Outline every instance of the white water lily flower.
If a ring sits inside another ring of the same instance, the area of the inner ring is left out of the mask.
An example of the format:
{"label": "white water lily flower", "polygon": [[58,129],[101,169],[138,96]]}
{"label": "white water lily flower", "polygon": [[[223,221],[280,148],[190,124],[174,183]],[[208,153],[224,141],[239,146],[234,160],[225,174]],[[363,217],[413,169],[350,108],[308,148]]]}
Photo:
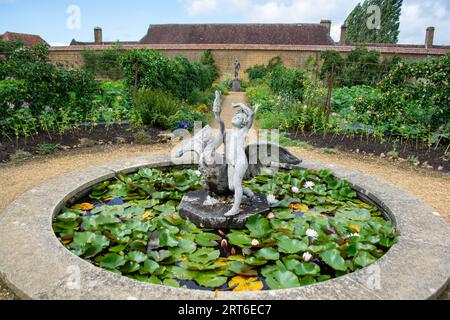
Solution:
{"label": "white water lily flower", "polygon": [[305,183],[304,188],[307,189],[313,189],[315,187],[315,183],[311,181],[309,181]]}
{"label": "white water lily flower", "polygon": [[195,170],[195,174],[198,176],[201,176],[201,172],[198,170],[196,172]]}
{"label": "white water lily flower", "polygon": [[358,233],[354,233],[350,234],[346,236],[345,235],[345,239],[348,239],[354,237],[360,237],[360,234]]}
{"label": "white water lily flower", "polygon": [[317,238],[318,236],[318,235],[317,231],[316,231],[312,229],[308,229],[306,232],[306,235],[311,238]]}
{"label": "white water lily flower", "polygon": [[251,243],[253,247],[256,247],[260,245],[260,243],[257,239],[253,239]]}
{"label": "white water lily flower", "polygon": [[292,186],[292,192],[295,194],[301,193],[300,192],[299,188],[298,188],[294,186],[293,188]]}
{"label": "white water lily flower", "polygon": [[268,195],[267,198],[267,200],[270,206],[271,205],[277,203],[278,201],[274,195]]}
{"label": "white water lily flower", "polygon": [[315,187],[315,183],[311,181],[307,181],[304,185],[304,188],[307,189],[311,189]]}
{"label": "white water lily flower", "polygon": [[303,259],[305,262],[309,262],[311,261],[313,257],[309,252],[305,252],[303,255]]}

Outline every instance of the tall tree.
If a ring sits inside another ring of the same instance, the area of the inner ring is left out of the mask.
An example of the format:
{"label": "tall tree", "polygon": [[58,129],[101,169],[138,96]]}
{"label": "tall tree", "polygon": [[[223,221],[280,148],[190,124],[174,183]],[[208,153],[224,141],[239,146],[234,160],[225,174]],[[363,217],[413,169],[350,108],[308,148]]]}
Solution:
{"label": "tall tree", "polygon": [[364,2],[357,5],[346,19],[347,31],[347,42],[358,43],[397,43],[399,34],[400,20],[401,11],[403,0],[365,0]]}

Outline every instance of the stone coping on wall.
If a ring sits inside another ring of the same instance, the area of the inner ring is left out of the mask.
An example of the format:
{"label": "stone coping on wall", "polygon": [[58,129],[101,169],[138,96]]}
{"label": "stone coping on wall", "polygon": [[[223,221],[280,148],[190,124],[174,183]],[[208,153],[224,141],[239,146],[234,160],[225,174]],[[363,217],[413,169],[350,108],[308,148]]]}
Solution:
{"label": "stone coping on wall", "polygon": [[[100,182],[113,177],[120,172],[132,172],[144,166],[159,167],[174,166],[168,155],[136,158],[90,168],[53,179],[25,193],[10,205],[0,216],[0,276],[17,295],[24,299],[116,300],[120,299],[203,300],[215,300],[214,292],[175,288],[139,282],[101,269],[74,255],[59,242],[52,229],[52,219],[68,201],[76,199],[79,195]],[[437,297],[447,286],[450,273],[450,229],[445,221],[437,212],[408,193],[369,176],[337,166],[305,161],[299,166],[306,169],[331,169],[337,178],[346,179],[357,189],[360,195],[379,205],[397,225],[400,232],[398,241],[385,256],[369,267],[348,275],[317,284],[285,290],[250,292],[222,292],[217,299],[248,300],[280,299],[287,300],[370,299],[431,299]]]}
{"label": "stone coping on wall", "polygon": [[[176,50],[229,50],[250,51],[254,50],[265,51],[295,51],[318,52],[329,50],[346,53],[351,51],[357,47],[352,45],[343,46],[309,45],[276,45],[244,44],[131,44],[125,44],[120,47],[125,50],[134,49]],[[382,46],[378,45],[374,46],[366,45],[367,50],[375,50],[385,54],[437,55],[445,55],[450,52],[450,48],[422,48],[414,46],[408,47],[407,45],[391,46]],[[111,49],[117,46],[112,45],[75,45],[71,46],[50,47],[50,52],[65,52],[70,51],[75,52],[82,51],[86,49],[95,50],[102,50]]]}

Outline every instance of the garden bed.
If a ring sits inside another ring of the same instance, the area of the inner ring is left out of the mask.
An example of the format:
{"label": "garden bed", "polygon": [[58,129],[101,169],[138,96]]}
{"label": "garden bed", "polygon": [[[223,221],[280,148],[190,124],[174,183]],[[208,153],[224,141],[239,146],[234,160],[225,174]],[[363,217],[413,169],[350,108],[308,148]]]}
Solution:
{"label": "garden bed", "polygon": [[[20,137],[16,143],[16,140],[3,139],[0,144],[0,162],[4,163],[10,161],[12,156],[19,150],[25,151],[33,155],[38,155],[55,152],[59,150],[67,150],[91,147],[98,145],[111,145],[137,143],[138,144],[155,144],[160,142],[158,135],[163,132],[160,128],[146,127],[136,129],[132,129],[129,125],[114,125],[108,127],[100,126],[85,128],[60,134],[55,133],[50,136],[46,133],[42,133],[28,138]],[[147,134],[142,134],[136,135],[141,132],[145,132]],[[51,145],[46,148],[42,145]]]}
{"label": "garden bed", "polygon": [[[422,144],[416,145],[416,141],[408,141],[401,144],[390,142],[381,143],[378,138],[359,135],[339,134],[330,133],[326,134],[322,133],[307,132],[303,133],[292,131],[288,136],[292,139],[304,141],[315,147],[322,148],[332,148],[347,152],[354,152],[364,154],[372,154],[378,156],[383,154],[387,158],[392,157],[393,149],[399,154],[393,154],[399,159],[396,161],[408,161],[408,157],[412,165],[424,165],[432,166],[434,170],[438,170],[441,166],[441,171],[450,172],[450,160],[444,156],[445,152],[445,148],[430,148]],[[419,164],[410,157],[415,157]]]}

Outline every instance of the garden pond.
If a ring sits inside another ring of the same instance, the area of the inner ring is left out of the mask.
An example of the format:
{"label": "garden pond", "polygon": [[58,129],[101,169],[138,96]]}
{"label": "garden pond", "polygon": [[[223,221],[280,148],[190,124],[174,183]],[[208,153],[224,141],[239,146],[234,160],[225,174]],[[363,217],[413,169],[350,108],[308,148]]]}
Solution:
{"label": "garden pond", "polygon": [[166,170],[143,168],[136,172],[128,174],[121,174],[94,187],[85,198],[78,200],[76,204],[70,204],[54,217],[53,228],[61,243],[74,254],[97,266],[117,274],[148,283],[202,290],[229,291],[270,290],[293,288],[333,279],[369,266],[379,259],[396,243],[398,231],[394,223],[386,218],[378,208],[362,201],[347,181],[336,179],[330,170],[314,171],[297,169],[286,171],[280,171],[272,176],[261,175],[243,183],[255,192],[266,195],[271,206],[271,212],[266,215],[255,215],[250,218],[243,230],[210,230],[199,227],[178,215],[180,201],[187,192],[201,189],[201,178],[198,171],[188,168],[174,168]]}

